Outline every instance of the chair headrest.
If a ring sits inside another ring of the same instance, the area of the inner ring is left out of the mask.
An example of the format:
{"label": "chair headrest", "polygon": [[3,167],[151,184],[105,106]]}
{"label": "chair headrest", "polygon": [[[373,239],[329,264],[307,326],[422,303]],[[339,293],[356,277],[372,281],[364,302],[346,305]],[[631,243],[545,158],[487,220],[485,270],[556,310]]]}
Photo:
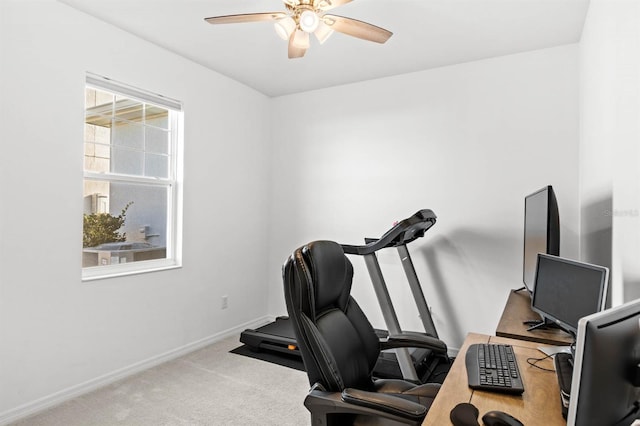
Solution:
{"label": "chair headrest", "polygon": [[345,255],[341,247],[338,243],[331,241],[313,241],[303,248],[303,252],[309,264],[308,264],[315,292],[315,303],[316,313],[319,313],[328,308],[336,307],[344,310],[349,297],[352,284],[353,270],[351,263]]}

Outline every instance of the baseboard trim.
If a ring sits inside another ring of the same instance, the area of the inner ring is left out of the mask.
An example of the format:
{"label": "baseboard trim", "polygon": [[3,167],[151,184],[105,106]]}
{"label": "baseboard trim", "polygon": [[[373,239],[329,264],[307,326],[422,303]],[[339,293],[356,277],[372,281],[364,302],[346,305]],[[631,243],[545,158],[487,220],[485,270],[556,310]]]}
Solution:
{"label": "baseboard trim", "polygon": [[72,399],[153,367],[180,357],[240,332],[247,328],[255,328],[274,320],[269,316],[262,317],[226,330],[147,359],[76,385],[67,388],[38,399],[0,413],[0,425],[3,426],[36,414]]}

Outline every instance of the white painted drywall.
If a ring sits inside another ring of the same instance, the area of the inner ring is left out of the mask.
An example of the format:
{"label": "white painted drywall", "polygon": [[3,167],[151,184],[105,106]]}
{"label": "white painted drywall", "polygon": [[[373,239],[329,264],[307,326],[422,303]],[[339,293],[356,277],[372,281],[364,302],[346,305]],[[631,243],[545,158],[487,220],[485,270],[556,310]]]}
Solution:
{"label": "white painted drywall", "polygon": [[[123,370],[206,340],[266,316],[267,208],[268,199],[269,99],[258,92],[55,1],[1,1],[0,88],[1,145],[0,164],[0,322],[0,419],[6,420],[52,402]],[[84,81],[87,70],[183,101],[185,114],[184,239],[184,265],[181,269],[85,283],[81,282],[82,182]],[[221,310],[221,296],[228,295],[229,309]]]}
{"label": "white painted drywall", "polygon": [[632,0],[592,0],[589,9],[580,44],[580,112],[581,132],[580,165],[582,227],[581,256],[586,260],[597,263],[609,260],[612,268],[611,304],[616,305],[640,297],[640,177],[640,3]]}
{"label": "white painted drywall", "polygon": [[[409,247],[441,337],[453,348],[457,348],[469,330],[493,334],[509,290],[522,284],[522,247],[524,196],[548,184],[555,186],[561,215],[561,254],[575,258],[578,254],[578,45],[560,47],[441,68],[428,71],[282,97],[274,99],[274,138],[270,249],[270,313],[277,315],[285,312],[279,266],[296,247],[318,238],[359,245],[365,237],[379,237],[396,221],[428,207],[438,215],[438,223]],[[379,255],[403,328],[420,330],[420,324],[395,250]],[[354,295],[376,327],[384,327],[363,260],[352,257],[355,269]]]}

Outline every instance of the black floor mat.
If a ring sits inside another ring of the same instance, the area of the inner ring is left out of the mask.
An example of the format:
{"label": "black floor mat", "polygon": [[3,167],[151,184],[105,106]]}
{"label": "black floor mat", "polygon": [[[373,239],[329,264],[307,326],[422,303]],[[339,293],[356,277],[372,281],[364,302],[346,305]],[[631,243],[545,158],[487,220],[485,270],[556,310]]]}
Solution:
{"label": "black floor mat", "polygon": [[280,354],[275,352],[261,351],[253,351],[247,345],[242,345],[230,351],[232,353],[276,364],[301,371],[305,371],[304,365],[301,358],[294,355]]}
{"label": "black floor mat", "polygon": [[[242,345],[230,351],[232,353],[260,360],[277,364],[286,367],[295,369],[301,371],[306,371],[301,358],[295,355],[281,354],[277,352],[263,351],[253,351],[246,345]],[[442,383],[446,377],[450,367],[454,360],[454,358],[450,359],[451,364],[444,362],[439,364],[428,378],[423,378],[424,382],[437,383]],[[395,378],[402,378],[399,376]]]}

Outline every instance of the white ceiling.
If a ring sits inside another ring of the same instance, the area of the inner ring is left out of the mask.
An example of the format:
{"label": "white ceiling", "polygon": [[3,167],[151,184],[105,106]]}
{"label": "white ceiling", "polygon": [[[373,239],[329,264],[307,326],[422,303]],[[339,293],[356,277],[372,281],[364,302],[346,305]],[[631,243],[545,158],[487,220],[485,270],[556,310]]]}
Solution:
{"label": "white ceiling", "polygon": [[304,58],[287,59],[287,43],[277,36],[271,22],[212,25],[205,22],[204,17],[244,13],[284,11],[282,0],[58,0],[243,83],[269,96],[276,96],[394,75],[503,55],[578,42],[580,38],[589,0],[357,0],[334,9],[331,13],[365,21],[392,31],[394,35],[383,45],[336,33],[322,46],[312,37],[311,46]]}

